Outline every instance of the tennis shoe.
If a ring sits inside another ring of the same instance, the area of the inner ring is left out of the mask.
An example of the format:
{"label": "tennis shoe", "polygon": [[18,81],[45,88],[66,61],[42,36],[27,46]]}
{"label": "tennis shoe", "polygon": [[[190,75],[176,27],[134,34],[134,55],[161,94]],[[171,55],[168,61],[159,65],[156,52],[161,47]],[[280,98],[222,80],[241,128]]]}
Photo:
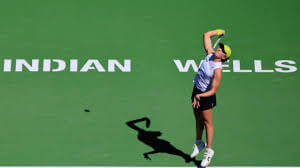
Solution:
{"label": "tennis shoe", "polygon": [[209,165],[214,154],[214,151],[212,149],[208,148],[208,150],[207,148],[204,154],[203,159],[201,163],[201,167],[207,167]]}
{"label": "tennis shoe", "polygon": [[196,145],[195,143],[194,145],[194,149],[191,155],[189,156],[192,158],[196,157],[201,151],[203,149],[206,147],[206,143],[201,140],[201,142],[200,143]]}

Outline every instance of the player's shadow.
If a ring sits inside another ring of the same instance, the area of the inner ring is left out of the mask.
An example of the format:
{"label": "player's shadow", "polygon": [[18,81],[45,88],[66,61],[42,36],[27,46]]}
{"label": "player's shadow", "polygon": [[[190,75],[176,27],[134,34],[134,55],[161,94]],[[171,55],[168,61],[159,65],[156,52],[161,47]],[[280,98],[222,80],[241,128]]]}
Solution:
{"label": "player's shadow", "polygon": [[137,137],[140,141],[153,148],[153,151],[144,153],[144,158],[150,160],[152,159],[148,156],[151,154],[162,153],[166,153],[174,155],[181,157],[185,160],[186,163],[193,161],[196,166],[200,168],[201,161],[202,160],[198,161],[194,159],[191,159],[189,155],[185,153],[173,146],[170,142],[166,140],[161,139],[157,138],[163,134],[159,131],[147,131],[143,129],[136,126],[135,124],[139,122],[145,121],[146,123],[146,127],[149,128],[150,124],[150,119],[145,117],[143,118],[134,120],[126,122],[127,125],[131,128],[137,131],[138,133]]}

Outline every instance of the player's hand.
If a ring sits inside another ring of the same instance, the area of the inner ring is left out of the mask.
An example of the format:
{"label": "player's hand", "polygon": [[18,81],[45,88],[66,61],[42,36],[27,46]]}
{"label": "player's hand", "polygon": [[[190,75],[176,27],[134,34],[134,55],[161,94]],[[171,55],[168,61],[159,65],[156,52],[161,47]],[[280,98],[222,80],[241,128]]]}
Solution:
{"label": "player's hand", "polygon": [[197,94],[195,97],[197,101],[196,107],[199,108],[200,106],[200,94]]}
{"label": "player's hand", "polygon": [[225,30],[221,29],[217,29],[216,32],[217,30],[217,35],[220,36],[220,35],[225,36]]}
{"label": "player's hand", "polygon": [[200,102],[199,101],[200,99],[196,97],[197,95],[194,96],[194,100],[192,104],[192,105],[194,109],[197,108],[201,107],[200,106]]}
{"label": "player's hand", "polygon": [[194,99],[192,103],[192,107],[195,108],[196,106],[197,101],[194,95]]}

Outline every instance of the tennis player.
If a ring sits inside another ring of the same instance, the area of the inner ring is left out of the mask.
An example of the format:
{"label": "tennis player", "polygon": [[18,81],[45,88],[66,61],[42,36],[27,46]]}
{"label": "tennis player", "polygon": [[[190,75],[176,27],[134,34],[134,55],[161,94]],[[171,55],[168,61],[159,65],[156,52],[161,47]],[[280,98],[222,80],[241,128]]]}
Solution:
{"label": "tennis player", "polygon": [[[214,154],[214,151],[211,147],[213,136],[214,130],[212,120],[212,110],[216,105],[216,93],[220,85],[222,73],[222,63],[229,59],[231,54],[231,50],[229,46],[221,43],[219,44],[219,48],[215,51],[212,46],[211,37],[216,36],[225,35],[225,31],[220,29],[207,32],[203,35],[204,39],[204,47],[207,53],[207,55],[200,66],[196,75],[194,79],[194,86],[191,98],[194,114],[196,121],[196,144],[195,142],[193,153],[191,154],[191,158],[196,157],[202,149],[206,148],[203,159],[200,166],[204,167],[208,166]],[[202,139],[202,137],[204,126],[206,131],[206,144]]]}

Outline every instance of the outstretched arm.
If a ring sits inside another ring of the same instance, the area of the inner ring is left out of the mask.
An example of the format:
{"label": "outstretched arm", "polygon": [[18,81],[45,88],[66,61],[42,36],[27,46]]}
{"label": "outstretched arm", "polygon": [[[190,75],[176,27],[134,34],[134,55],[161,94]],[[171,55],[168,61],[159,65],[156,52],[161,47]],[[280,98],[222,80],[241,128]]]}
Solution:
{"label": "outstretched arm", "polygon": [[207,31],[209,32],[204,33],[203,37],[204,41],[204,47],[207,53],[210,54],[214,53],[214,50],[212,46],[211,37],[219,35],[225,35],[225,31],[220,29],[216,29],[218,30]]}
{"label": "outstretched arm", "polygon": [[126,122],[127,125],[131,128],[138,131],[142,130],[142,129],[136,126],[135,123],[142,122],[142,121],[146,121],[146,127],[148,128],[150,125],[150,119],[146,117],[139,119]]}

